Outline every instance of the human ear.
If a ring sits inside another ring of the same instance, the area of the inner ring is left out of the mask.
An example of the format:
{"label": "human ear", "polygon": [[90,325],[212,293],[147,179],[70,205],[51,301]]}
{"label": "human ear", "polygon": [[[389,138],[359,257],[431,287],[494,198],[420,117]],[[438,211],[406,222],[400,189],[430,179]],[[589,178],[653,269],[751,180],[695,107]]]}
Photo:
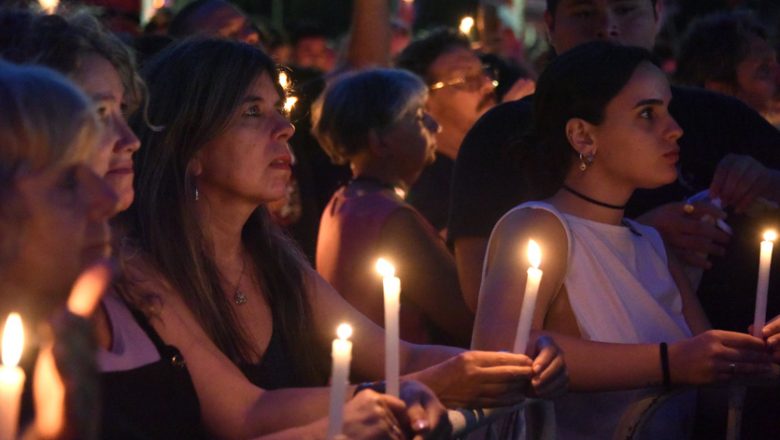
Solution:
{"label": "human ear", "polygon": [[202,166],[202,162],[201,162],[198,154],[197,154],[189,161],[187,169],[190,174],[195,177],[200,176],[203,170]]}
{"label": "human ear", "polygon": [[586,156],[592,156],[596,154],[596,145],[592,133],[593,125],[583,119],[577,118],[571,118],[566,124],[565,128],[567,139],[572,147],[579,153]]}

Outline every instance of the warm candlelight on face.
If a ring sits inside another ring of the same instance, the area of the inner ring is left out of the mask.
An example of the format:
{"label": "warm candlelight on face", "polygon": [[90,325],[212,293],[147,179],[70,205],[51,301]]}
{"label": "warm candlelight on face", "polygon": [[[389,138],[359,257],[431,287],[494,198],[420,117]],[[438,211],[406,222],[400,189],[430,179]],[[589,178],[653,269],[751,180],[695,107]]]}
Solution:
{"label": "warm candlelight on face", "polygon": [[399,377],[400,373],[399,356],[399,330],[400,292],[401,287],[399,278],[395,276],[395,266],[383,258],[379,258],[376,263],[375,269],[383,276],[384,305],[385,351],[385,368],[386,394],[393,396],[398,397],[399,393]]}
{"label": "warm candlelight on face", "polygon": [[473,18],[470,16],[466,16],[461,19],[459,26],[459,31],[465,35],[469,35],[475,23]]}
{"label": "warm candlelight on face", "polygon": [[532,239],[528,242],[526,254],[531,266],[527,270],[527,277],[514,344],[513,351],[516,353],[525,353],[530,335],[530,331],[532,323],[539,286],[543,272],[538,268],[541,263],[541,249],[535,241]]}
{"label": "warm candlelight on face", "polygon": [[766,312],[770,270],[773,247],[773,243],[777,238],[777,233],[773,230],[766,230],[763,235],[763,240],[760,244],[760,253],[758,277],[756,292],[756,304],[754,313],[753,332],[753,336],[763,339],[763,328],[766,322]]}
{"label": "warm candlelight on face", "polygon": [[2,366],[0,366],[0,440],[10,440],[15,438],[19,416],[19,408],[21,395],[25,378],[24,372],[17,366],[21,358],[24,341],[23,327],[20,315],[12,312],[8,317],[5,324],[2,337]]}
{"label": "warm candlelight on face", "polygon": [[352,343],[349,339],[352,335],[353,329],[349,324],[343,323],[338,326],[336,331],[337,337],[332,343],[332,363],[331,386],[329,413],[329,425],[327,435],[327,439],[333,439],[341,433],[343,421],[343,408],[346,398],[346,392],[348,384],[349,372],[351,359]]}

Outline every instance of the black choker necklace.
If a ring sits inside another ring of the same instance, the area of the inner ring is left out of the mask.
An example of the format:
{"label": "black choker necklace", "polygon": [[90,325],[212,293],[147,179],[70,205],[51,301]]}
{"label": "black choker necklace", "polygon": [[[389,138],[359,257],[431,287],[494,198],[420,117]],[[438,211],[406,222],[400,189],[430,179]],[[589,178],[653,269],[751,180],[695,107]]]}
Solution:
{"label": "black choker necklace", "polygon": [[596,205],[601,206],[607,208],[618,210],[624,210],[626,207],[626,205],[616,205],[610,204],[594,199],[579,192],[564,184],[562,188],[570,193],[581,199]]}

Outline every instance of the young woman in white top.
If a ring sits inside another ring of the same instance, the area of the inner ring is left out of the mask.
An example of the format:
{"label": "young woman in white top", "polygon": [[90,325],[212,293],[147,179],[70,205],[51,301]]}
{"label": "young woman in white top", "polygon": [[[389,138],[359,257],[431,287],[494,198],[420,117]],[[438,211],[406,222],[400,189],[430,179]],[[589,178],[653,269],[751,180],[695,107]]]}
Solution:
{"label": "young woman in white top", "polygon": [[[654,188],[675,180],[681,130],[667,110],[671,96],[667,80],[646,50],[596,42],[575,48],[555,59],[540,78],[535,96],[534,131],[525,141],[528,161],[535,164],[542,183],[558,189],[548,200],[520,205],[506,214],[493,230],[485,262],[472,347],[493,350],[512,348],[526,282],[525,248],[530,238],[541,244],[543,274],[531,327],[551,331],[565,353],[572,390],[589,394],[571,394],[555,401],[559,438],[610,438],[626,406],[650,387],[705,384],[743,376],[763,374],[770,370],[770,360],[764,341],[746,334],[711,330],[699,303],[654,229],[623,219],[624,206],[636,188]],[[657,438],[678,438],[684,435],[692,416],[693,401],[690,395],[681,395],[650,429]],[[631,389],[642,391],[615,393],[611,391]]]}

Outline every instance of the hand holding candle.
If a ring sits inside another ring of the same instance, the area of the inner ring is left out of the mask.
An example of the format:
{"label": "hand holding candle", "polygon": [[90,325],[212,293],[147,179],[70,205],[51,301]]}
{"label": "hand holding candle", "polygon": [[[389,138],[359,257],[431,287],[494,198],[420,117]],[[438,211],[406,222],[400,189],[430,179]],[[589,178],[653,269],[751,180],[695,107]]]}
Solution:
{"label": "hand holding candle", "polygon": [[766,322],[767,297],[769,281],[769,273],[771,262],[773,247],[773,243],[777,238],[777,233],[771,230],[764,233],[760,248],[760,256],[757,287],[756,290],[756,303],[754,315],[753,330],[753,337],[763,338],[762,330]]}
{"label": "hand holding candle", "polygon": [[23,327],[20,315],[12,312],[7,318],[2,337],[2,366],[0,366],[0,440],[11,440],[16,438],[17,427],[19,420],[19,409],[21,395],[25,378],[23,370],[17,366],[20,360],[24,343]]}
{"label": "hand holding candle", "polygon": [[376,264],[376,269],[383,277],[384,299],[385,348],[385,368],[386,394],[395,397],[399,397],[399,376],[400,372],[399,359],[399,337],[400,279],[395,276],[395,269],[393,265],[383,258],[379,258]]}
{"label": "hand holding candle", "polygon": [[346,324],[340,324],[337,329],[337,334],[338,338],[333,340],[332,345],[332,369],[329,420],[329,424],[327,436],[328,439],[333,439],[341,433],[343,421],[343,410],[346,396],[351,358],[352,342],[348,341],[352,334],[352,329],[350,325]]}
{"label": "hand holding candle", "polygon": [[541,251],[537,243],[533,240],[529,240],[528,247],[528,258],[531,264],[527,271],[527,278],[514,345],[513,352],[522,354],[525,353],[528,342],[535,309],[536,300],[539,286],[543,272],[538,268],[541,262]]}

